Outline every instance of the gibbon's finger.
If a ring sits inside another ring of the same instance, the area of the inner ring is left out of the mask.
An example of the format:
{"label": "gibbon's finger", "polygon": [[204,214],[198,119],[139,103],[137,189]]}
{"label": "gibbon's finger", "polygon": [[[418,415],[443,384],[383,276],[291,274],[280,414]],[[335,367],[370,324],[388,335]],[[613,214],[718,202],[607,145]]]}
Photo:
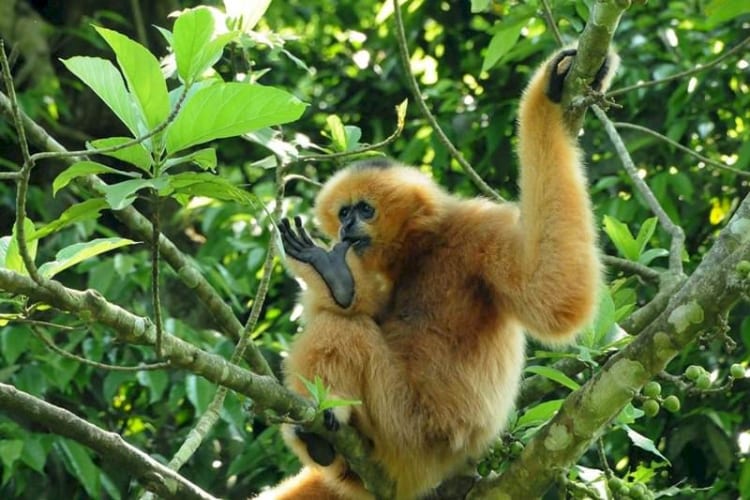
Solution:
{"label": "gibbon's finger", "polygon": [[290,225],[288,219],[283,219],[279,228],[282,240],[282,242],[287,253],[294,257],[299,255],[302,250],[304,249],[296,237]]}
{"label": "gibbon's finger", "polygon": [[317,246],[311,239],[308,232],[305,229],[300,218],[295,216],[295,224],[297,231],[298,237],[301,242],[309,246]]}

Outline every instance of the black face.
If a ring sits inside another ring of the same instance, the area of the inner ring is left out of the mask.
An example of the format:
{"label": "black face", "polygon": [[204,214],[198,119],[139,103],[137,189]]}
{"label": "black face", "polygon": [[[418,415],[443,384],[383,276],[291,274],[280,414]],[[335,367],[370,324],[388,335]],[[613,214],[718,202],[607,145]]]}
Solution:
{"label": "black face", "polygon": [[375,207],[364,201],[359,201],[352,205],[345,205],[340,208],[338,216],[341,223],[340,234],[341,240],[351,242],[355,248],[360,250],[370,245],[371,239],[362,226],[362,222],[366,222],[372,219],[375,214]]}

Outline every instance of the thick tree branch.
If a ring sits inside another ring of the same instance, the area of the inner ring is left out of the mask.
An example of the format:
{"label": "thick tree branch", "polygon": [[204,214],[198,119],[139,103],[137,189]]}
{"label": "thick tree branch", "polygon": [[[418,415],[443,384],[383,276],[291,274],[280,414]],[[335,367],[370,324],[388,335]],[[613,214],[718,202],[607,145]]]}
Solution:
{"label": "thick tree branch", "polygon": [[32,423],[40,424],[56,434],[70,438],[90,448],[106,459],[123,465],[133,477],[139,481],[143,486],[161,497],[171,499],[193,499],[210,500],[215,498],[208,493],[125,441],[119,434],[108,432],[90,423],[67,410],[55,406],[6,384],[0,383],[0,410],[13,416],[26,426]]}

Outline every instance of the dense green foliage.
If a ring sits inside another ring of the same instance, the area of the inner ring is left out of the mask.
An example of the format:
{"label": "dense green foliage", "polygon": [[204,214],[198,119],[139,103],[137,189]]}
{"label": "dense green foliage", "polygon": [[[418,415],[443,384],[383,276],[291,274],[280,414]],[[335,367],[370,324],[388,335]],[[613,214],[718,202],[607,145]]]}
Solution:
{"label": "dense green foliage", "polygon": [[[132,14],[101,2],[84,17],[60,19],[49,15],[50,79],[22,83],[17,90],[23,109],[72,150],[109,147],[151,131],[165,122],[186,88],[187,96],[176,119],[143,143],[70,166],[60,159],[40,160],[33,171],[27,205],[34,250],[41,272],[77,289],[91,288],[135,314],[153,318],[150,253],[110,211],[131,205],[150,215],[159,197],[161,230],[182,249],[243,321],[256,295],[270,238],[268,214],[276,208],[276,161],[286,161],[290,176],[282,209],[289,214],[308,214],[317,186],[345,160],[316,158],[386,140],[398,127],[397,105],[410,98],[394,35],[392,3],[372,0],[324,2],[292,0],[273,2],[252,32],[219,35],[190,28],[213,25],[208,10],[192,10],[177,19],[147,18],[145,41]],[[750,498],[750,383],[742,376],[750,361],[750,323],[746,301],[673,361],[659,383],[648,385],[606,430],[599,450],[590,450],[569,474],[570,493],[582,498],[608,462],[608,490],[618,498],[651,498],[656,494],[700,498]],[[405,25],[413,67],[427,102],[445,131],[486,182],[508,199],[516,196],[517,165],[513,154],[516,105],[529,73],[557,44],[542,13],[542,2],[430,2],[411,0],[404,5]],[[5,294],[0,299],[0,380],[68,409],[153,455],[168,460],[209,405],[217,386],[183,370],[113,371],[87,365],[51,350],[47,343],[96,362],[127,366],[156,362],[154,349],[120,343],[113,332],[98,324]],[[709,69],[673,81],[616,95],[611,119],[650,128],[715,162],[750,173],[750,90],[746,49]],[[624,16],[614,40],[623,62],[613,89],[672,75],[711,62],[744,39],[750,19],[747,9],[716,0],[657,2],[634,6]],[[554,389],[524,407],[478,468],[480,473],[503,469],[573,391],[630,338],[616,338],[617,326],[657,294],[656,284],[612,267],[597,319],[568,354],[550,353],[530,345],[529,372],[555,381]],[[619,128],[639,172],[669,216],[686,234],[685,270],[693,270],[749,187],[747,177],[696,158],[654,136],[625,126]],[[133,497],[142,490],[127,471],[75,442],[0,415],[0,497]],[[217,424],[181,474],[216,495],[240,499],[296,470],[297,462],[282,445],[273,421],[252,413],[252,402],[230,391]],[[671,239],[633,186],[597,119],[589,115],[582,138],[604,253],[664,271]],[[162,264],[162,301],[165,330],[207,351],[230,358],[234,343],[171,268]],[[383,151],[404,162],[423,167],[448,189],[473,197],[478,192],[411,102],[401,135]],[[277,258],[266,301],[252,336],[275,370],[297,326],[296,288]],[[15,183],[2,180],[0,190],[0,267],[24,272],[14,239]],[[591,2],[556,0],[551,5],[565,42],[573,42],[586,22]],[[11,120],[0,121],[0,172],[17,170],[23,160]],[[587,368],[569,377],[549,365],[565,356],[585,361]],[[102,197],[74,180],[87,173],[99,173],[109,186]],[[165,81],[156,58],[166,56],[168,44],[175,52],[162,66],[174,74]],[[162,26],[163,38],[150,24]]]}

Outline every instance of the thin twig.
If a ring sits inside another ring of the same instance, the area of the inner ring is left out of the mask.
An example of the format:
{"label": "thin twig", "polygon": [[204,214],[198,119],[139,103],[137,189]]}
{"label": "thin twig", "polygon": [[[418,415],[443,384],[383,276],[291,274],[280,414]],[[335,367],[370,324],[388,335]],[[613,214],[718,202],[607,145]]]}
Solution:
{"label": "thin twig", "polygon": [[414,98],[423,115],[435,132],[439,140],[446,148],[454,159],[458,162],[475,185],[485,196],[498,201],[504,201],[503,197],[496,192],[484,181],[452,143],[440,126],[436,119],[427,106],[415,77],[411,71],[408,47],[400,6],[398,0],[393,0],[396,28],[396,36],[407,83]]}
{"label": "thin twig", "polygon": [[397,127],[391,135],[382,141],[377,143],[361,147],[351,151],[331,153],[315,155],[316,154],[302,156],[297,160],[302,161],[326,161],[340,159],[380,149],[395,141],[402,133],[405,123],[403,116],[399,113],[397,117]]}
{"label": "thin twig", "polygon": [[654,282],[658,282],[660,278],[660,273],[646,266],[633,261],[612,256],[604,255],[602,258],[603,263],[611,267],[616,267],[629,273],[637,275],[647,281]]}
{"label": "thin twig", "polygon": [[155,351],[157,359],[162,359],[162,347],[163,325],[160,296],[159,241],[160,231],[160,198],[157,190],[153,188],[151,197],[152,211],[152,219],[151,266],[152,302],[156,332]]}
{"label": "thin twig", "polygon": [[716,66],[733,55],[742,51],[750,42],[750,37],[748,37],[734,47],[712,61],[704,65],[699,65],[692,69],[671,75],[660,79],[643,82],[607,92],[606,97],[613,97],[634,90],[649,87],[676,80],[699,73]]}
{"label": "thin twig", "polygon": [[626,128],[636,130],[653,136],[696,158],[705,163],[734,173],[743,176],[750,176],[750,172],[734,168],[723,163],[708,158],[660,133],[646,127],[630,123],[622,122],[614,122],[613,125],[617,128]]}
{"label": "thin twig", "polygon": [[0,61],[3,79],[10,101],[14,125],[17,131],[19,144],[24,162],[22,167],[18,174],[17,181],[15,236],[17,241],[19,252],[25,267],[31,278],[37,283],[42,283],[42,278],[39,274],[33,258],[29,250],[25,228],[26,216],[26,200],[29,184],[31,170],[34,164],[30,156],[27,140],[16,95],[10,70],[10,65],[5,52],[4,40],[0,39]]}
{"label": "thin twig", "polygon": [[684,247],[685,234],[681,227],[675,224],[666,213],[645,181],[640,177],[624,142],[612,123],[601,108],[595,105],[591,108],[602,123],[620,158],[627,173],[638,191],[644,199],[648,206],[657,217],[661,225],[671,235],[671,242],[669,260],[669,268],[672,273],[682,274],[682,254]]}
{"label": "thin twig", "polygon": [[319,188],[322,187],[322,183],[319,182],[300,174],[290,174],[285,176],[283,181],[285,185],[289,182],[293,180],[298,180],[303,182],[308,183]]}
{"label": "thin twig", "polygon": [[22,177],[21,176],[20,172],[0,172],[0,180],[18,180]]}
{"label": "thin twig", "polygon": [[[165,369],[171,367],[171,362],[163,362],[148,364],[143,364],[135,366],[124,366],[107,364],[94,361],[66,351],[58,346],[42,332],[36,327],[32,325],[31,329],[35,336],[45,344],[49,348],[56,353],[62,356],[93,367],[100,369],[112,371],[129,372],[145,371]],[[61,328],[65,325],[53,325],[52,326]]]}
{"label": "thin twig", "polygon": [[554,18],[551,7],[548,0],[542,0],[543,11],[547,26],[550,28],[558,46],[563,46],[564,44],[562,37]]}

